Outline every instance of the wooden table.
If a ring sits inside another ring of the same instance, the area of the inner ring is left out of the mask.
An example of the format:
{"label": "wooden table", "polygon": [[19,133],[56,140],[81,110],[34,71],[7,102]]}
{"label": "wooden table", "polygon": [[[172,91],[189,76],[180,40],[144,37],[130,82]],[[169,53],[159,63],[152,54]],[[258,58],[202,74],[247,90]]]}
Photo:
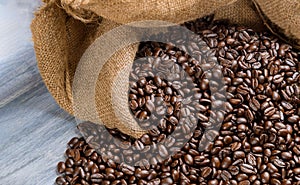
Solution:
{"label": "wooden table", "polygon": [[[56,171],[56,165],[59,161],[64,160],[64,152],[66,149],[66,143],[73,137],[79,134],[76,128],[76,123],[73,117],[59,108],[47,90],[39,74],[37,67],[30,34],[29,26],[30,20],[26,22],[24,27],[19,26],[18,30],[14,29],[14,24],[24,24],[20,22],[8,24],[6,17],[3,17],[3,9],[5,5],[1,4],[4,1],[0,1],[0,99],[0,185],[53,185],[57,176]],[[7,47],[12,47],[11,51],[4,54],[1,51],[7,50]],[[26,35],[20,37],[20,33]],[[11,44],[17,44],[17,46],[11,46]],[[23,0],[18,2],[24,3]],[[30,8],[37,7],[35,5]],[[18,38],[17,42],[14,38]]]}

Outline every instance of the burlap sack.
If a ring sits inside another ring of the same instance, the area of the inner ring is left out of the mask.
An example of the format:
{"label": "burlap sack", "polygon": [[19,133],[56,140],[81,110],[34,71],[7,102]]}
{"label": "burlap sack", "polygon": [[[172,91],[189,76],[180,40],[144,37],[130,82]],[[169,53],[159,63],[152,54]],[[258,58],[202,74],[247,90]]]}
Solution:
{"label": "burlap sack", "polygon": [[300,0],[284,0],[286,1],[278,0],[253,0],[255,7],[257,10],[258,14],[265,24],[270,31],[278,37],[287,42],[292,44],[295,48],[300,49]]}
{"label": "burlap sack", "polygon": [[[42,77],[50,92],[60,106],[72,114],[74,113],[73,107],[72,84],[76,67],[82,55],[95,39],[104,33],[121,24],[133,21],[148,20],[162,20],[177,23],[188,21],[214,13],[218,19],[229,19],[232,23],[236,23],[259,28],[263,28],[263,23],[255,11],[250,0],[211,0],[207,1],[197,0],[164,0],[160,1],[154,0],[128,0],[124,1],[116,0],[105,1],[99,0],[45,0],[46,4],[37,12],[31,26],[38,65]],[[101,71],[96,86],[96,104],[101,123],[110,128],[118,128],[124,133],[136,137],[140,137],[145,131],[140,128],[131,115],[124,111],[124,117],[128,117],[125,122],[117,117],[113,109],[111,97],[112,92],[113,80],[116,74],[123,70],[125,65],[132,63],[138,46],[135,44],[127,47],[115,53],[105,65]],[[127,90],[125,85],[118,95],[127,100],[126,96]],[[129,109],[127,102],[119,106],[120,110]],[[128,78],[126,75],[122,81],[124,83],[128,82]],[[124,74],[128,74],[129,70],[127,69]]]}
{"label": "burlap sack", "polygon": [[207,1],[199,0],[124,0],[111,0],[107,1],[99,0],[62,0],[62,5],[71,12],[75,14],[81,10],[89,10],[104,18],[111,20],[115,22],[123,24],[128,23],[135,21],[152,20],[161,20],[170,22],[175,23],[181,23],[185,22],[189,20],[193,20],[206,15],[213,12],[218,8],[231,4],[237,0],[205,0]]}

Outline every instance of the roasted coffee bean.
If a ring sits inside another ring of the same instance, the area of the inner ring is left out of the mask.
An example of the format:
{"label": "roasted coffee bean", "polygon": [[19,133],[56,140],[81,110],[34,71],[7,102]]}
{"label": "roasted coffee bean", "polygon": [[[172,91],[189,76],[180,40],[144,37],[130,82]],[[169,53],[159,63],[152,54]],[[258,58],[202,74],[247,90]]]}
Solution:
{"label": "roasted coffee bean", "polygon": [[205,167],[200,171],[202,171],[201,174],[201,176],[205,178],[209,176],[212,172],[212,169],[209,167]]}
{"label": "roasted coffee bean", "polygon": [[132,110],[136,110],[138,107],[139,106],[136,100],[131,100],[130,103],[130,107]]}
{"label": "roasted coffee bean", "polygon": [[255,172],[253,167],[251,165],[243,164],[240,166],[241,171],[247,174],[256,174],[256,172]]}
{"label": "roasted coffee bean", "polygon": [[214,179],[215,180],[210,180],[208,181],[208,185],[218,185],[219,184],[218,180]]}
{"label": "roasted coffee bean", "polygon": [[235,175],[239,174],[239,167],[235,166],[231,166],[228,168],[229,172],[233,175]]}
{"label": "roasted coffee bean", "polygon": [[269,172],[263,172],[261,175],[262,183],[266,184],[269,183],[270,177],[270,176]]}
{"label": "roasted coffee bean", "polygon": [[225,157],[222,162],[221,165],[222,168],[225,169],[226,169],[231,165],[232,161],[230,157]]}
{"label": "roasted coffee bean", "polygon": [[232,176],[227,170],[223,170],[220,175],[221,178],[226,182],[228,182],[232,177]]}
{"label": "roasted coffee bean", "polygon": [[193,165],[193,158],[190,154],[186,154],[184,157],[184,159],[186,163],[186,164],[191,165]]}
{"label": "roasted coffee bean", "polygon": [[268,117],[270,117],[274,115],[275,111],[276,111],[274,107],[269,107],[264,110],[264,114]]}
{"label": "roasted coffee bean", "polygon": [[[112,136],[104,135],[102,130],[96,125],[92,124],[82,132],[86,141],[82,138],[74,138],[68,143],[69,148],[66,152],[67,161],[58,163],[57,171],[63,175],[56,180],[58,184],[192,184],[209,184],[213,185],[226,184],[240,185],[257,184],[296,184],[300,179],[300,153],[299,96],[300,92],[299,83],[299,53],[269,34],[257,33],[250,29],[219,24],[215,25],[201,19],[183,24],[198,34],[199,38],[189,38],[183,33],[179,33],[171,29],[171,35],[158,34],[152,37],[166,37],[170,43],[142,42],[136,55],[136,59],[145,58],[138,62],[134,62],[129,77],[129,87],[128,106],[137,119],[138,124],[150,130],[139,139],[133,138],[122,133],[117,129],[107,129]],[[225,111],[214,111],[213,107],[222,108],[223,102],[218,99],[228,99],[224,104]],[[112,141],[107,147],[102,147],[102,143],[107,140]],[[218,81],[224,79],[225,87]],[[220,64],[220,69],[215,68],[216,64]],[[221,87],[224,93],[217,92]],[[185,144],[182,138],[188,139]],[[190,131],[194,135],[187,135]]]}
{"label": "roasted coffee bean", "polygon": [[235,151],[233,155],[234,158],[236,159],[245,158],[245,153],[242,151]]}
{"label": "roasted coffee bean", "polygon": [[66,166],[64,162],[59,162],[57,166],[57,171],[58,173],[62,173],[65,172]]}
{"label": "roasted coffee bean", "polygon": [[169,177],[161,179],[161,184],[164,185],[169,185],[173,184],[173,181],[171,177]]}
{"label": "roasted coffee bean", "polygon": [[262,147],[260,146],[256,146],[252,147],[253,154],[254,153],[261,153],[262,151]]}
{"label": "roasted coffee bean", "polygon": [[71,139],[68,143],[69,147],[73,148],[75,144],[79,141],[79,138],[75,137]]}
{"label": "roasted coffee bean", "polygon": [[241,182],[239,181],[243,181],[249,178],[248,175],[244,174],[245,173],[241,173],[236,176],[237,180],[237,181]]}
{"label": "roasted coffee bean", "polygon": [[293,172],[295,175],[299,175],[300,173],[300,167],[296,168],[295,169],[294,167]]}
{"label": "roasted coffee bean", "polygon": [[220,168],[221,164],[220,159],[217,157],[212,157],[212,161],[211,159],[212,165],[213,167]]}
{"label": "roasted coffee bean", "polygon": [[169,154],[168,151],[164,145],[158,145],[159,155],[164,158],[168,157]]}
{"label": "roasted coffee bean", "polygon": [[67,149],[65,153],[65,155],[69,158],[74,158],[75,154],[73,149]]}
{"label": "roasted coffee bean", "polygon": [[290,152],[282,152],[281,155],[282,159],[288,160],[292,159],[293,156],[292,155]]}
{"label": "roasted coffee bean", "polygon": [[250,185],[251,184],[249,180],[245,180],[238,183],[240,184],[237,185]]}
{"label": "roasted coffee bean", "polygon": [[283,161],[279,159],[275,159],[273,162],[274,165],[280,168],[284,168],[286,166],[284,162]]}
{"label": "roasted coffee bean", "polygon": [[256,163],[256,158],[253,154],[249,153],[247,156],[247,160],[250,165],[255,166],[256,166],[257,162]]}

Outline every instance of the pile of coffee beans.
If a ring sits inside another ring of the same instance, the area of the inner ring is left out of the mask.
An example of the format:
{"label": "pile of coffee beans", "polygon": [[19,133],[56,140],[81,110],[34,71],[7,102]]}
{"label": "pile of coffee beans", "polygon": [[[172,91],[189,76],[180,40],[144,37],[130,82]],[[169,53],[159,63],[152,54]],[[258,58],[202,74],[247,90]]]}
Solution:
{"label": "pile of coffee beans", "polygon": [[[267,33],[257,33],[250,29],[239,27],[223,25],[219,23],[211,24],[206,20],[201,19],[193,22],[189,22],[184,25],[199,35],[199,37],[189,38],[171,29],[171,34],[166,35],[170,43],[142,42],[137,55],[138,60],[134,63],[130,77],[129,94],[129,106],[140,125],[150,131],[139,139],[135,139],[121,133],[116,129],[109,129],[90,123],[84,123],[78,126],[85,138],[74,138],[68,143],[69,147],[66,152],[67,161],[58,163],[57,170],[61,175],[56,180],[56,184],[167,184],[200,184],[217,185],[221,184],[244,185],[254,184],[259,185],[267,184],[278,185],[298,185],[300,181],[300,70],[299,53],[290,46],[279,41],[273,36]],[[211,111],[212,105],[221,104],[217,99],[226,99],[223,110],[216,112]],[[221,128],[208,134],[204,131],[211,128]],[[191,57],[188,53],[198,54],[198,57]],[[224,89],[226,93],[217,93],[219,89]],[[213,141],[206,143],[202,151],[203,141]],[[217,62],[222,68],[214,68]],[[219,83],[221,78],[225,79],[223,84]],[[187,40],[189,46],[185,47]]]}

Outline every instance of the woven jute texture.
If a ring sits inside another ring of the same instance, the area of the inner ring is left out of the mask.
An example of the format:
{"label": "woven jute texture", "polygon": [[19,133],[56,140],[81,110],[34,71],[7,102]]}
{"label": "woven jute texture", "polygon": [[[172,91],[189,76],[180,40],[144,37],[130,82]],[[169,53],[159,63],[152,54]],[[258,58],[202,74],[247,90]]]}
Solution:
{"label": "woven jute texture", "polygon": [[107,1],[99,0],[62,0],[62,4],[66,5],[66,7],[71,7],[74,11],[83,9],[90,10],[100,16],[113,21],[124,24],[129,23],[134,21],[153,20],[161,20],[170,22],[175,23],[182,23],[189,20],[193,20],[200,17],[204,16],[215,11],[218,7],[222,7],[232,3],[237,0],[169,0],[111,0]]}
{"label": "woven jute texture", "polygon": [[[35,50],[39,69],[42,77],[47,87],[54,98],[61,107],[74,115],[74,99],[72,89],[73,80],[77,66],[86,49],[100,36],[114,28],[120,25],[134,21],[151,20],[162,20],[178,24],[208,15],[214,13],[216,19],[227,19],[231,23],[249,26],[258,30],[263,30],[268,28],[264,26],[265,22],[261,16],[261,11],[266,14],[262,14],[282,28],[288,36],[299,37],[299,16],[294,12],[282,17],[291,21],[282,21],[282,26],[279,18],[273,13],[267,13],[271,10],[265,1],[257,0],[254,5],[251,0],[160,0],[112,0],[108,1],[98,0],[44,0],[45,4],[36,14],[31,26]],[[128,76],[131,64],[133,63],[138,44],[131,44],[113,54],[100,71],[96,85],[95,94],[96,109],[101,123],[110,128],[117,128],[124,133],[137,138],[141,136],[145,131],[141,129],[130,113],[127,101],[128,83]],[[280,3],[276,0],[269,3],[276,9],[274,2]],[[121,105],[115,106],[114,102],[120,102]],[[80,114],[86,119],[85,111]],[[295,28],[295,31],[286,31],[290,28]],[[297,0],[287,0],[295,3]],[[119,97],[117,100],[111,100],[115,97]],[[293,4],[294,6],[299,8],[298,4]],[[293,20],[290,16],[296,16]],[[258,4],[260,9],[256,10]],[[79,102],[84,104],[90,102]],[[289,8],[290,11],[296,10]],[[286,12],[282,9],[281,13]],[[278,18],[275,19],[272,15]]]}
{"label": "woven jute texture", "polygon": [[219,8],[215,11],[214,18],[217,20],[229,20],[231,24],[237,24],[243,26],[243,25],[253,29],[257,31],[265,31],[266,29],[261,18],[258,15],[251,0],[239,0],[229,5],[228,6]]}
{"label": "woven jute texture", "polygon": [[287,0],[283,1],[279,0],[253,0],[254,4],[255,4],[260,17],[262,18],[265,24],[268,28],[272,32],[280,38],[292,44],[296,48],[300,49],[300,0]]}

